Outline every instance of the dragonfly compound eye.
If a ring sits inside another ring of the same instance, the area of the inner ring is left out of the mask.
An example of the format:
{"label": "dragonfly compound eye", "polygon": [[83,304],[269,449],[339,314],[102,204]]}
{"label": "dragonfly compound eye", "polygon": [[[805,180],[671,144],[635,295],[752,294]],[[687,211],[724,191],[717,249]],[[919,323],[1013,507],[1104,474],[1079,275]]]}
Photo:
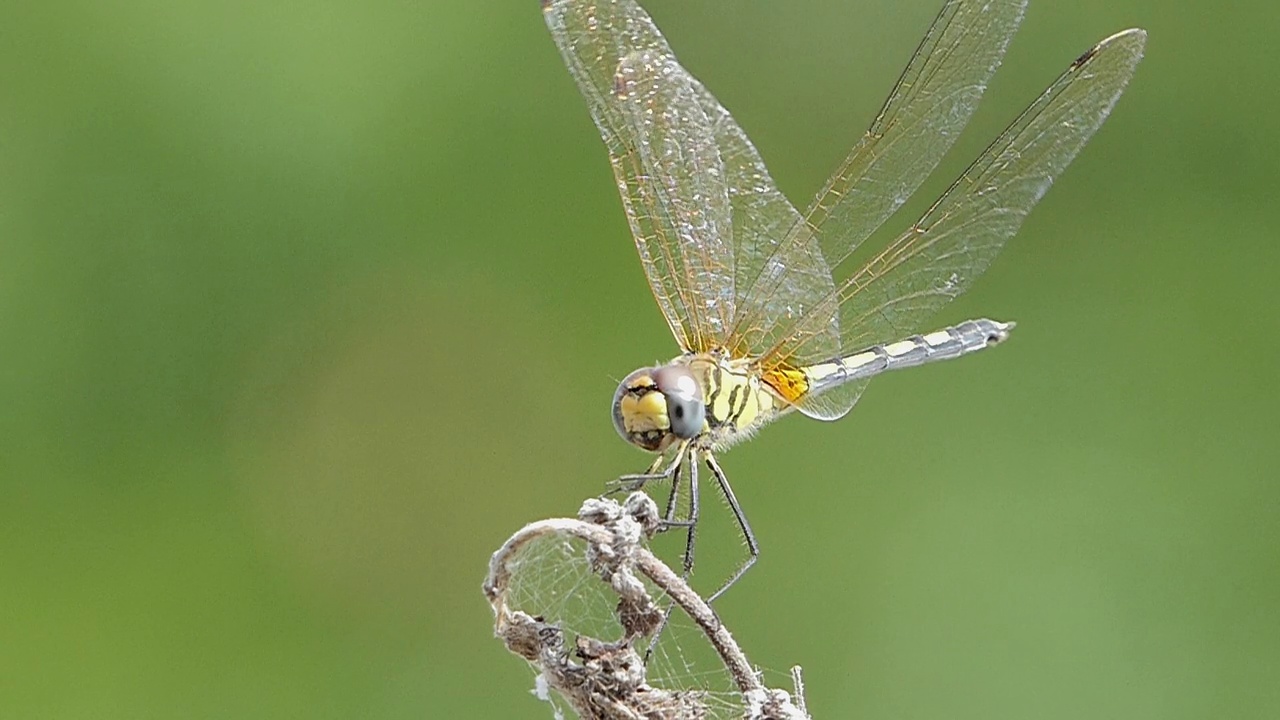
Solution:
{"label": "dragonfly compound eye", "polygon": [[644,449],[656,452],[664,449],[669,440],[669,424],[666,401],[658,389],[653,368],[642,368],[625,377],[616,391],[613,404],[613,420],[616,431],[623,439]]}
{"label": "dragonfly compound eye", "polygon": [[706,411],[701,389],[696,379],[687,366],[681,365],[669,365],[657,370],[654,376],[658,389],[666,400],[666,408],[671,432],[679,438],[690,439],[700,434],[704,428]]}
{"label": "dragonfly compound eye", "polygon": [[657,452],[663,451],[679,438],[688,439],[696,436],[703,431],[705,423],[705,407],[698,383],[686,367],[673,365],[660,368],[643,368],[628,375],[620,384],[613,402],[613,418],[615,429],[623,439],[646,450]]}

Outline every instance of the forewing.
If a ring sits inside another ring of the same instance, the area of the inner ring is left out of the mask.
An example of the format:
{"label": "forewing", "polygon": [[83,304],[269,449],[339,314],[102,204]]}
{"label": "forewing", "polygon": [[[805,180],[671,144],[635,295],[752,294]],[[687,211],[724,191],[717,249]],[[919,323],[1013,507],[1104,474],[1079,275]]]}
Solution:
{"label": "forewing", "polygon": [[[756,313],[757,323],[735,323],[735,331],[724,340],[732,356],[743,357],[768,347],[780,339],[775,329],[789,326],[835,289],[832,274],[823,257],[816,238],[804,225],[800,214],[777,188],[757,150],[731,116],[701,84],[694,80],[693,87],[709,119],[725,172],[725,182],[732,211],[735,282],[735,305],[740,315],[745,309],[767,302],[767,313]],[[833,320],[812,342],[834,354],[839,350],[838,325]],[[766,299],[751,292],[753,284],[764,277],[771,290]],[[788,232],[798,228],[799,232],[788,238]]]}
{"label": "forewing", "polygon": [[819,228],[820,242],[830,267],[837,267],[915,192],[944,156],[970,120],[1023,17],[1027,0],[951,0],[943,7],[871,127],[822,190],[805,216],[809,226]]}
{"label": "forewing", "polygon": [[683,350],[705,350],[723,341],[735,312],[733,230],[724,170],[702,97],[647,14],[634,1],[586,2],[579,0],[551,0],[543,4],[546,22],[606,144],[625,210],[651,290]]}
{"label": "forewing", "polygon": [[[790,338],[776,347],[770,356],[801,364],[827,359],[812,352],[809,337],[823,329],[833,308],[838,308],[843,346],[850,350],[899,339],[920,331],[922,323],[948,301],[965,291],[985,269],[1045,192],[1105,120],[1130,79],[1142,55],[1147,34],[1139,29],[1130,29],[1107,38],[1076,60],[1023,114],[1008,127],[914,225],[840,285],[813,313],[813,319],[803,318]],[[855,383],[811,401],[815,417],[839,417],[852,406],[865,383]]]}
{"label": "forewing", "polygon": [[[949,0],[940,11],[874,121],[819,194],[805,216],[754,275],[744,298],[740,298],[737,323],[740,328],[771,327],[771,332],[760,335],[750,349],[756,355],[775,345],[794,324],[796,311],[811,313],[820,298],[830,294],[831,282],[820,296],[803,296],[799,303],[790,287],[807,282],[816,264],[818,245],[826,268],[836,269],[871,234],[906,201],[932,171],[970,119],[1021,20],[1027,0]],[[826,328],[809,343],[815,355],[835,356],[841,348],[831,335],[839,333],[839,319],[834,315],[826,320]],[[817,333],[816,324],[810,321],[810,333]]]}

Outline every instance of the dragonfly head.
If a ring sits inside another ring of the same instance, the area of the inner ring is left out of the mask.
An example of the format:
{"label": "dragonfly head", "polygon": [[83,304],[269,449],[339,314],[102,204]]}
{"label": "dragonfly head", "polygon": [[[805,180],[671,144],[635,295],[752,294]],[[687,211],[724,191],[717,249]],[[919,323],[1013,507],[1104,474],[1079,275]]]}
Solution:
{"label": "dragonfly head", "polygon": [[686,365],[671,364],[660,367],[639,369],[627,376],[616,391],[613,404],[613,418],[615,427],[621,437],[640,448],[654,452],[661,452],[678,440],[694,438],[704,430],[706,414],[702,391],[696,378]]}

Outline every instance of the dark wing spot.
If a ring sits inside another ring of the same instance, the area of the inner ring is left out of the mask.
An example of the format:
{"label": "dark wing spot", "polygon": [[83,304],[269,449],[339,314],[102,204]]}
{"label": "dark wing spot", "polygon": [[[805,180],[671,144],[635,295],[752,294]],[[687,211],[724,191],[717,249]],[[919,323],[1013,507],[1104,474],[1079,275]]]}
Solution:
{"label": "dark wing spot", "polygon": [[1096,55],[1100,48],[1100,45],[1095,45],[1077,58],[1071,65],[1071,70],[1076,70],[1091,60]]}

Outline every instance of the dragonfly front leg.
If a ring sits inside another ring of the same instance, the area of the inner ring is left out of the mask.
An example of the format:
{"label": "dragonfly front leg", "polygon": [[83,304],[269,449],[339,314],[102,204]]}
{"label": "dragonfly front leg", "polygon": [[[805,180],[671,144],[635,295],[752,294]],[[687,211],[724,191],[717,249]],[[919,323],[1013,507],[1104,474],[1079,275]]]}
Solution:
{"label": "dragonfly front leg", "polygon": [[626,474],[606,484],[606,495],[615,495],[643,489],[649,482],[669,479],[675,475],[680,465],[683,453],[676,453],[674,461],[664,468],[664,456],[659,455],[644,473]]}

